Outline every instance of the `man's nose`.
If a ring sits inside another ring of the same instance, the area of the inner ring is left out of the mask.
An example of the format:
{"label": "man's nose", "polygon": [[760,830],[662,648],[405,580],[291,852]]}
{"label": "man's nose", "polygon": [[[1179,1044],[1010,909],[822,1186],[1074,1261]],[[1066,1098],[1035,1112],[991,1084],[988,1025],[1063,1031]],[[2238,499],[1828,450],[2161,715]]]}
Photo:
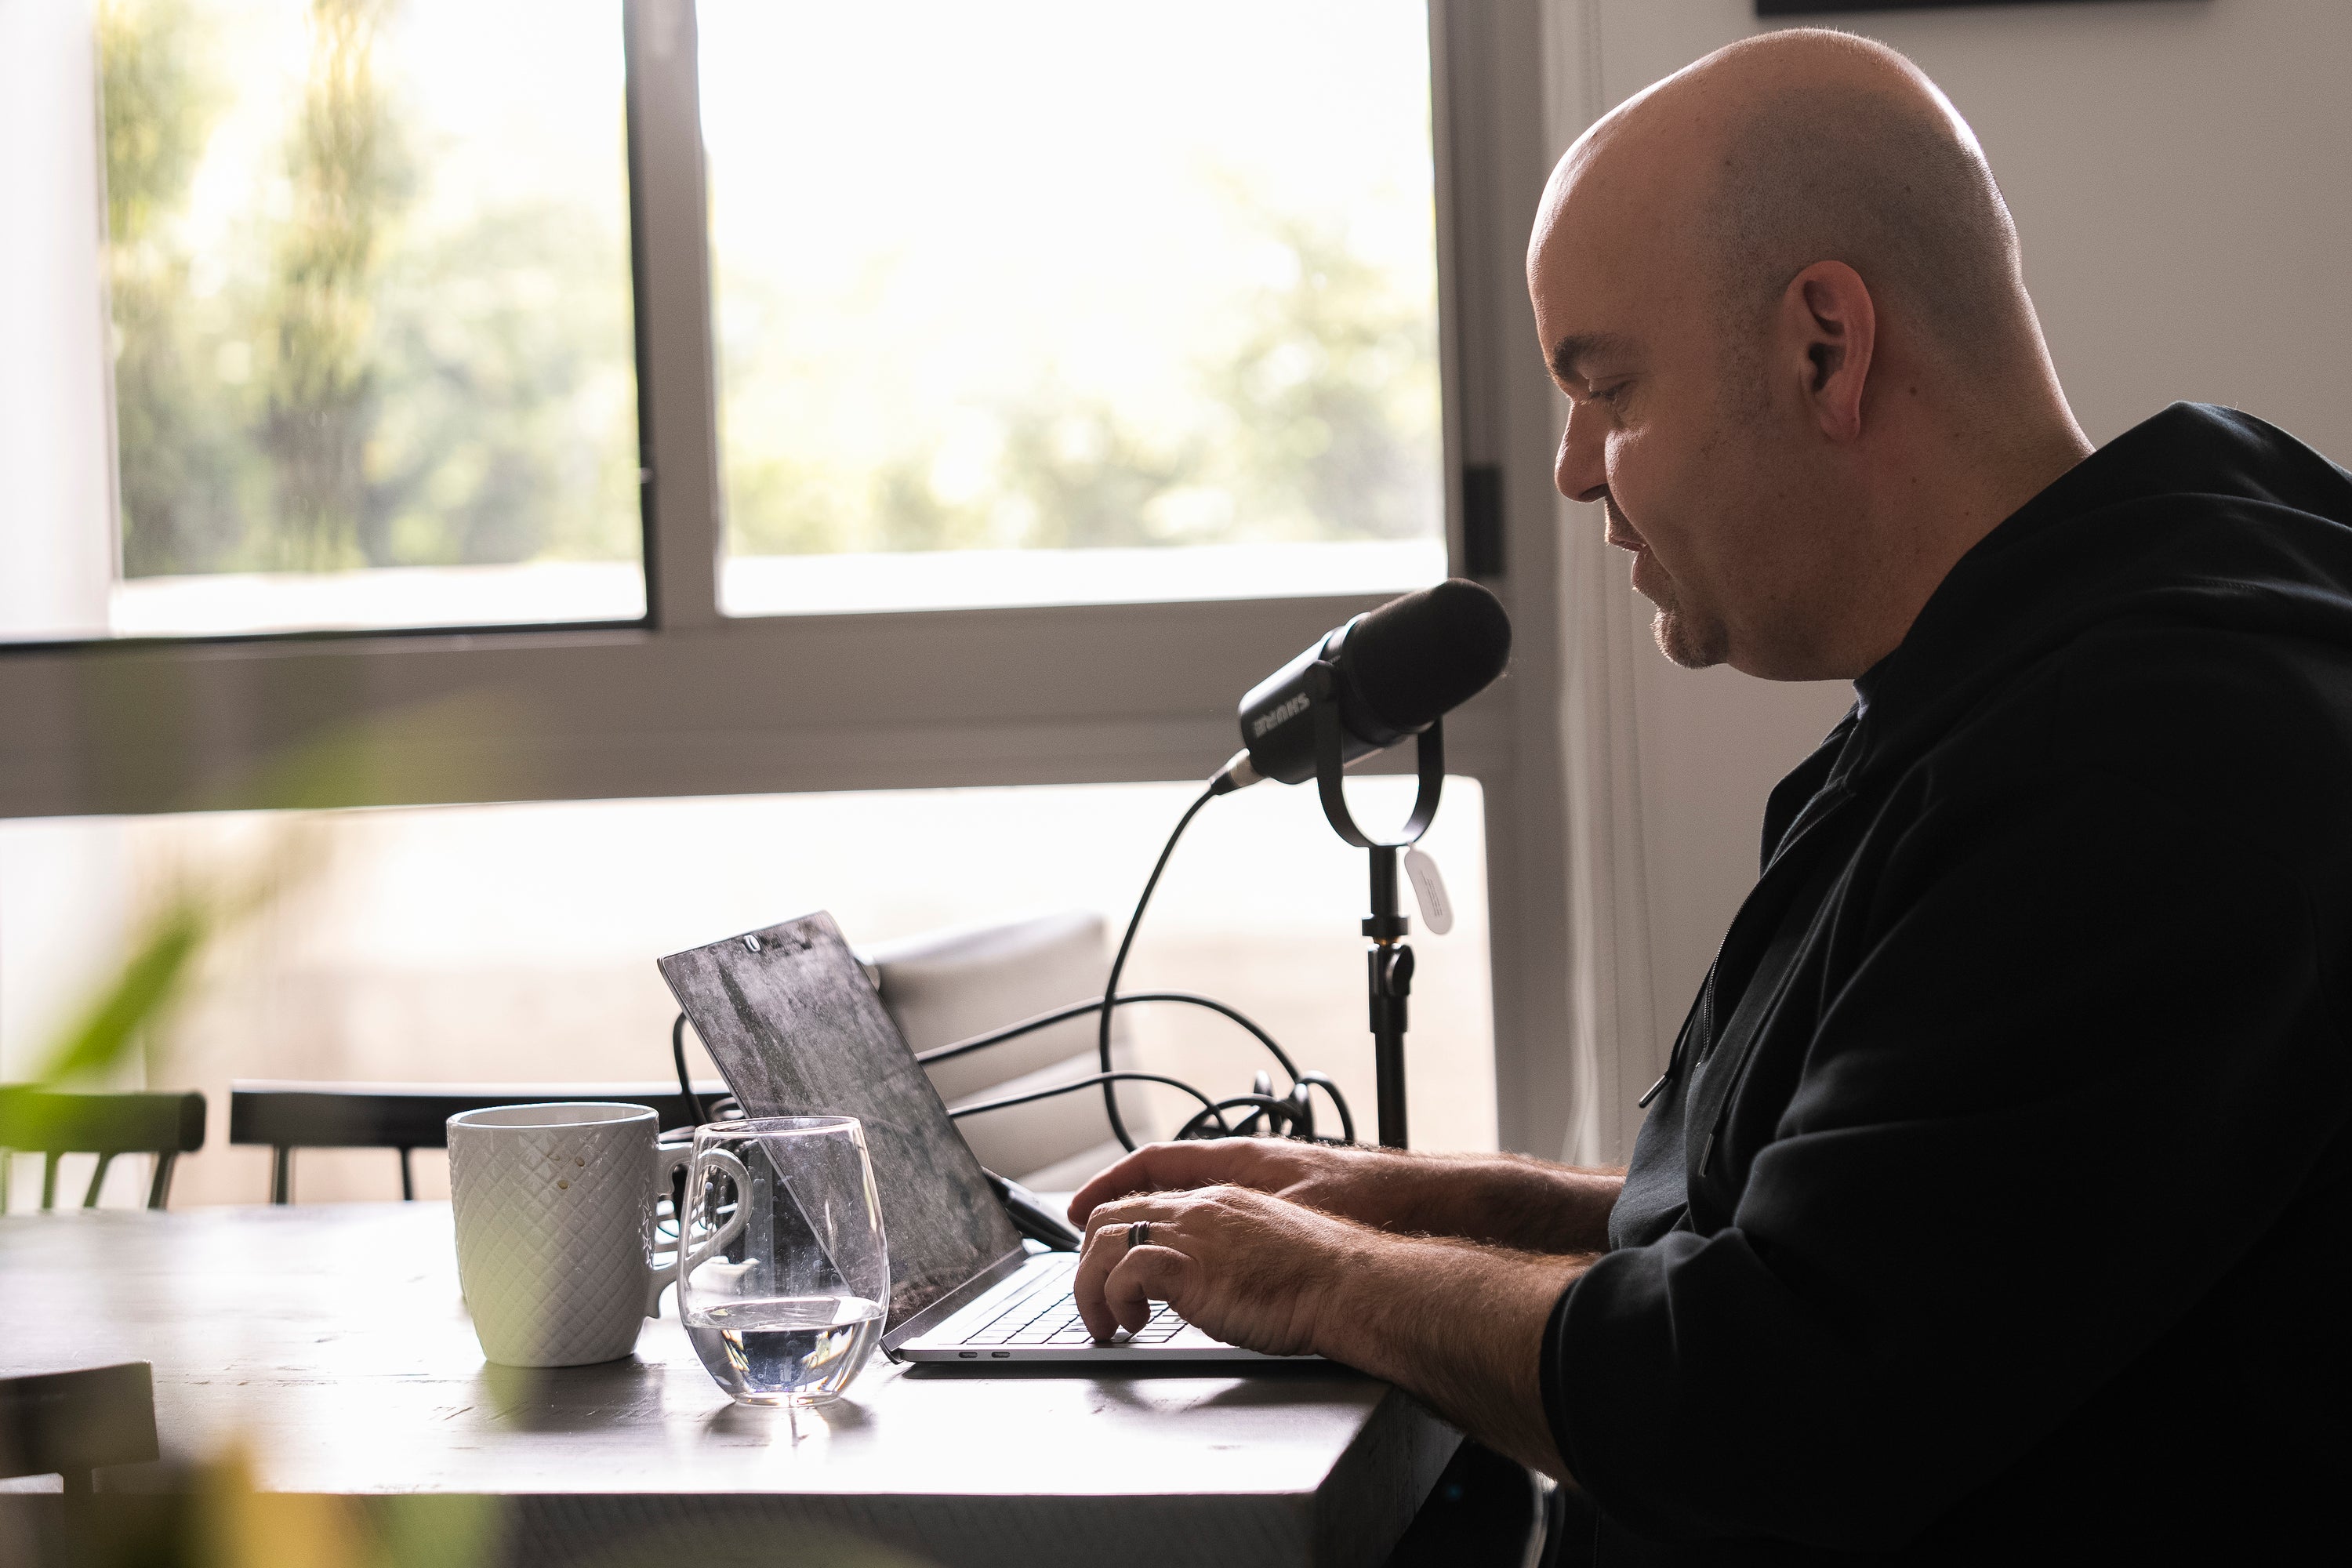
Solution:
{"label": "man's nose", "polygon": [[1607,489],[1604,446],[1592,416],[1571,405],[1555,464],[1555,484],[1560,493],[1571,500],[1586,502],[1599,500]]}

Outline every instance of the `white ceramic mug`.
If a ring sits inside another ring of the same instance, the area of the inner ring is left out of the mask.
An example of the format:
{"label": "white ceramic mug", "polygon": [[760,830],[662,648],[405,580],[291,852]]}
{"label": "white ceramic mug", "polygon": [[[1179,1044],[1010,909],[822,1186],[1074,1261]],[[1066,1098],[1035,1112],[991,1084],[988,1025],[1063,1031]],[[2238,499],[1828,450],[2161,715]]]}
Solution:
{"label": "white ceramic mug", "polygon": [[[678,1273],[678,1258],[656,1257],[655,1203],[670,1194],[673,1173],[691,1161],[690,1146],[658,1146],[658,1117],[648,1107],[615,1102],[556,1102],[478,1110],[453,1115],[446,1123],[459,1280],[484,1354],[491,1363],[548,1368],[610,1361],[630,1354],[644,1318],[657,1314],[659,1293]],[[697,1264],[728,1243],[742,1226],[740,1213],[717,1230],[690,1238]]]}

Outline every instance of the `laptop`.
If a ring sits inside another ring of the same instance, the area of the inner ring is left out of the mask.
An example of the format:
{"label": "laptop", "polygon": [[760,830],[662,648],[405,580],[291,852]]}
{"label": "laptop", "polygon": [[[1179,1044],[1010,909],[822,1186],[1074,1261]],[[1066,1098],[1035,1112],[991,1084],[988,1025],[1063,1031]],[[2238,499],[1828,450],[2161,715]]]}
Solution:
{"label": "laptop", "polygon": [[896,1360],[979,1365],[1032,1363],[1240,1362],[1282,1360],[1218,1342],[1160,1305],[1142,1331],[1097,1344],[1080,1322],[1070,1289],[1078,1257],[1068,1252],[1034,1252],[1016,1231],[973,1153],[829,914],[820,912],[662,958],[657,967],[747,1115],[847,1114],[863,1121],[880,1201],[892,1277],[882,1348]]}

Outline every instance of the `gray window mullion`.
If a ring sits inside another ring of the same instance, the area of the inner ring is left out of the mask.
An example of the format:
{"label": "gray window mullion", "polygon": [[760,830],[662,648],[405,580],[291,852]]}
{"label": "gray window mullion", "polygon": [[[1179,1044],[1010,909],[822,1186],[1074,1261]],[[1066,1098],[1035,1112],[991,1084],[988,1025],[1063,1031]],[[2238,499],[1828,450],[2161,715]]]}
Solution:
{"label": "gray window mullion", "polygon": [[1443,353],[1449,479],[1449,552],[1454,571],[1472,567],[1464,533],[1472,474],[1493,528],[1486,564],[1515,622],[1511,679],[1466,708],[1458,727],[1483,723],[1498,742],[1461,769],[1477,773],[1487,789],[1486,819],[1499,1138],[1505,1148],[1558,1157],[1577,1103],[1569,990],[1559,980],[1568,946],[1567,760],[1562,731],[1563,634],[1558,500],[1551,486],[1551,457],[1559,431],[1559,403],[1543,368],[1522,273],[1528,232],[1555,153],[1545,99],[1547,53],[1581,10],[1560,0],[1431,0]]}
{"label": "gray window mullion", "polygon": [[655,626],[671,630],[718,625],[720,488],[705,164],[699,115],[696,20],[693,0],[626,0],[630,161],[643,448],[646,458],[647,601]]}

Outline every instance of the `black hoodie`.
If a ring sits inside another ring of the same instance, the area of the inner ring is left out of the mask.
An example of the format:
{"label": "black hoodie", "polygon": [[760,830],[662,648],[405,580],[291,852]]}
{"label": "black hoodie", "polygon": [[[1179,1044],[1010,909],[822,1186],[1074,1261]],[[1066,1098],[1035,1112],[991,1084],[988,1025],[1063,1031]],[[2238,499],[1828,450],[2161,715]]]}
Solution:
{"label": "black hoodie", "polygon": [[2252,1559],[2305,1527],[2336,1537],[2352,1468],[2346,1347],[2352,1342],[2352,476],[2273,427],[2237,412],[2179,404],[2096,452],[2001,524],[1953,567],[1897,650],[1857,682],[1858,706],[1769,798],[1762,877],[1731,924],[1641,1135],[1604,1257],[1563,1295],[1545,1340],[1543,1385],[1559,1451],[1601,1511],[1601,1563],[1967,1562],[2210,1551]]}

